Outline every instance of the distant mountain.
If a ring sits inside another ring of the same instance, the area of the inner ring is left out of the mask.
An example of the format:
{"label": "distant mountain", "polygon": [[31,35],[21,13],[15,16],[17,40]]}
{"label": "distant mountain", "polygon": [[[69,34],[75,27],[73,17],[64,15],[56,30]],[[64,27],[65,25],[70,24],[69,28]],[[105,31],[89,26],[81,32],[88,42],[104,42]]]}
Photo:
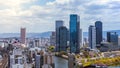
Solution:
{"label": "distant mountain", "polygon": [[[52,31],[47,31],[49,32],[37,33],[27,33],[27,38],[39,38],[43,37],[48,38],[50,37]],[[20,37],[20,33],[1,33],[0,36],[0,38],[5,38],[16,37]]]}
{"label": "distant mountain", "polygon": [[[42,37],[49,38],[52,32],[53,31],[47,31],[49,32],[37,33],[27,33],[27,38],[41,38]],[[4,38],[15,37],[20,37],[20,33],[1,33],[0,36],[0,38]],[[106,38],[106,33],[109,32],[117,32],[117,33],[120,37],[120,30],[113,30],[109,31],[103,31],[103,37]],[[88,32],[83,32],[83,37],[85,37],[83,38],[88,37]]]}

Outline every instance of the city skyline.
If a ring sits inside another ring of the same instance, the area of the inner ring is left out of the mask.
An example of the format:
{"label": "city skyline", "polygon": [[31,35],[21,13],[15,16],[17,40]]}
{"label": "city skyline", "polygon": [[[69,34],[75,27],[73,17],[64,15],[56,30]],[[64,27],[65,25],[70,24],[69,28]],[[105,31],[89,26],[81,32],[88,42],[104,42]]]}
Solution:
{"label": "city skyline", "polygon": [[120,0],[2,0],[4,1],[0,1],[0,34],[0,68],[110,68],[120,68],[120,28],[119,30],[120,22],[120,5]]}
{"label": "city skyline", "polygon": [[[102,21],[104,25],[103,26],[103,30],[115,30],[119,30],[120,20],[119,21],[120,16],[120,12],[118,12],[120,7],[119,8],[120,1],[118,0],[100,0],[102,1],[96,0],[80,0],[82,1],[74,0],[43,0],[45,1],[39,0],[8,0],[3,0],[5,1],[0,1],[1,6],[0,9],[0,21],[1,19],[0,25],[1,25],[0,29],[0,33],[4,33],[19,32],[19,29],[22,27],[26,27],[28,32],[39,32],[54,31],[55,29],[54,24],[55,26],[55,20],[63,20],[65,23],[65,27],[66,25],[68,29],[69,27],[69,15],[74,13],[79,15],[80,17],[81,15],[81,27],[83,30],[83,32],[89,31],[88,30],[89,25],[93,25],[95,21]],[[112,27],[110,28],[108,29],[108,27]]]}

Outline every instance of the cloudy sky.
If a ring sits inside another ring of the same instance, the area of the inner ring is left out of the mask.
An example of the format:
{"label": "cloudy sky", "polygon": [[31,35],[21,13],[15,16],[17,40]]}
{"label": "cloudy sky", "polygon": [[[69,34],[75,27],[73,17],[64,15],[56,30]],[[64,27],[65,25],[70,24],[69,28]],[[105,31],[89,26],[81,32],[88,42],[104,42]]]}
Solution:
{"label": "cloudy sky", "polygon": [[27,28],[27,32],[38,32],[53,31],[55,28],[55,20],[64,20],[65,22],[65,24],[64,25],[68,27],[69,25],[69,15],[77,13],[76,14],[80,15],[81,25],[81,29],[82,27],[83,31],[87,31],[89,25],[93,25],[95,21],[100,20],[103,22],[103,29],[106,30],[119,30],[120,28],[120,0],[0,0],[0,33],[17,32],[19,32],[19,30],[21,27],[25,27]]}

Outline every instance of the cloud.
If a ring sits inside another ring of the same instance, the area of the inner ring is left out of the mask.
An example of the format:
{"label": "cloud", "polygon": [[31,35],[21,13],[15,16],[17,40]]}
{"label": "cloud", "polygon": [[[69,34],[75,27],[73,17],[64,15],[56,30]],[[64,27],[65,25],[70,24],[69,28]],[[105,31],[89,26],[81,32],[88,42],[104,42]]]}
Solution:
{"label": "cloud", "polygon": [[[46,0],[44,4],[40,5],[36,2],[42,3],[42,0],[7,0],[1,0],[0,3],[1,4],[0,9],[0,25],[2,26],[0,32],[19,32],[19,28],[23,26],[27,28],[28,30],[28,32],[39,32],[50,31],[55,29],[55,20],[59,20],[60,19],[65,21],[65,24],[68,28],[69,26],[69,15],[75,13],[77,13],[79,16],[80,14],[81,25],[81,29],[82,27],[83,31],[87,31],[89,25],[94,24],[95,21],[100,20],[102,21],[104,25],[113,24],[112,22],[119,22],[120,15],[120,11],[119,7],[120,1],[118,0],[91,0],[93,1],[89,0],[52,0],[48,1]],[[120,25],[119,23],[117,23],[113,26],[111,25],[109,26],[115,27],[112,29],[118,29],[118,28],[114,26]],[[104,30],[108,30],[106,26],[104,29]]]}

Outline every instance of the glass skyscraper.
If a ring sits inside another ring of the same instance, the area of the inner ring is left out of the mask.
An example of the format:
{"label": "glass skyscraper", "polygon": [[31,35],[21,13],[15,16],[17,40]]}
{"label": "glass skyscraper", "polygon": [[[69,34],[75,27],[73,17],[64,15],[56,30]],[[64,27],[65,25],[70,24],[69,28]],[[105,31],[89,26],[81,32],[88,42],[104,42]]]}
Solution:
{"label": "glass skyscraper", "polygon": [[96,47],[96,30],[95,26],[91,26],[93,25],[89,26],[89,46],[91,49],[95,49]]}
{"label": "glass skyscraper", "polygon": [[107,41],[113,44],[114,45],[118,45],[118,34],[115,32],[107,32]]}
{"label": "glass skyscraper", "polygon": [[62,20],[57,20],[56,23],[55,27],[56,25],[55,31],[56,29],[56,51],[60,51],[58,50],[59,46],[59,28],[62,27],[64,22]]}
{"label": "glass skyscraper", "polygon": [[96,32],[96,44],[101,44],[102,40],[102,22],[101,21],[97,21],[95,22]]}
{"label": "glass skyscraper", "polygon": [[59,47],[58,48],[59,52],[62,51],[67,51],[67,45],[68,35],[68,31],[66,27],[64,26],[62,27],[60,27],[59,30]]}
{"label": "glass skyscraper", "polygon": [[79,39],[80,41],[79,37],[80,39],[79,35],[80,31],[79,33],[80,29],[79,31],[80,27],[80,17],[76,14],[71,14],[70,17],[70,27],[69,25],[70,29],[70,53],[79,53],[80,51],[80,45],[79,42],[80,44]]}

